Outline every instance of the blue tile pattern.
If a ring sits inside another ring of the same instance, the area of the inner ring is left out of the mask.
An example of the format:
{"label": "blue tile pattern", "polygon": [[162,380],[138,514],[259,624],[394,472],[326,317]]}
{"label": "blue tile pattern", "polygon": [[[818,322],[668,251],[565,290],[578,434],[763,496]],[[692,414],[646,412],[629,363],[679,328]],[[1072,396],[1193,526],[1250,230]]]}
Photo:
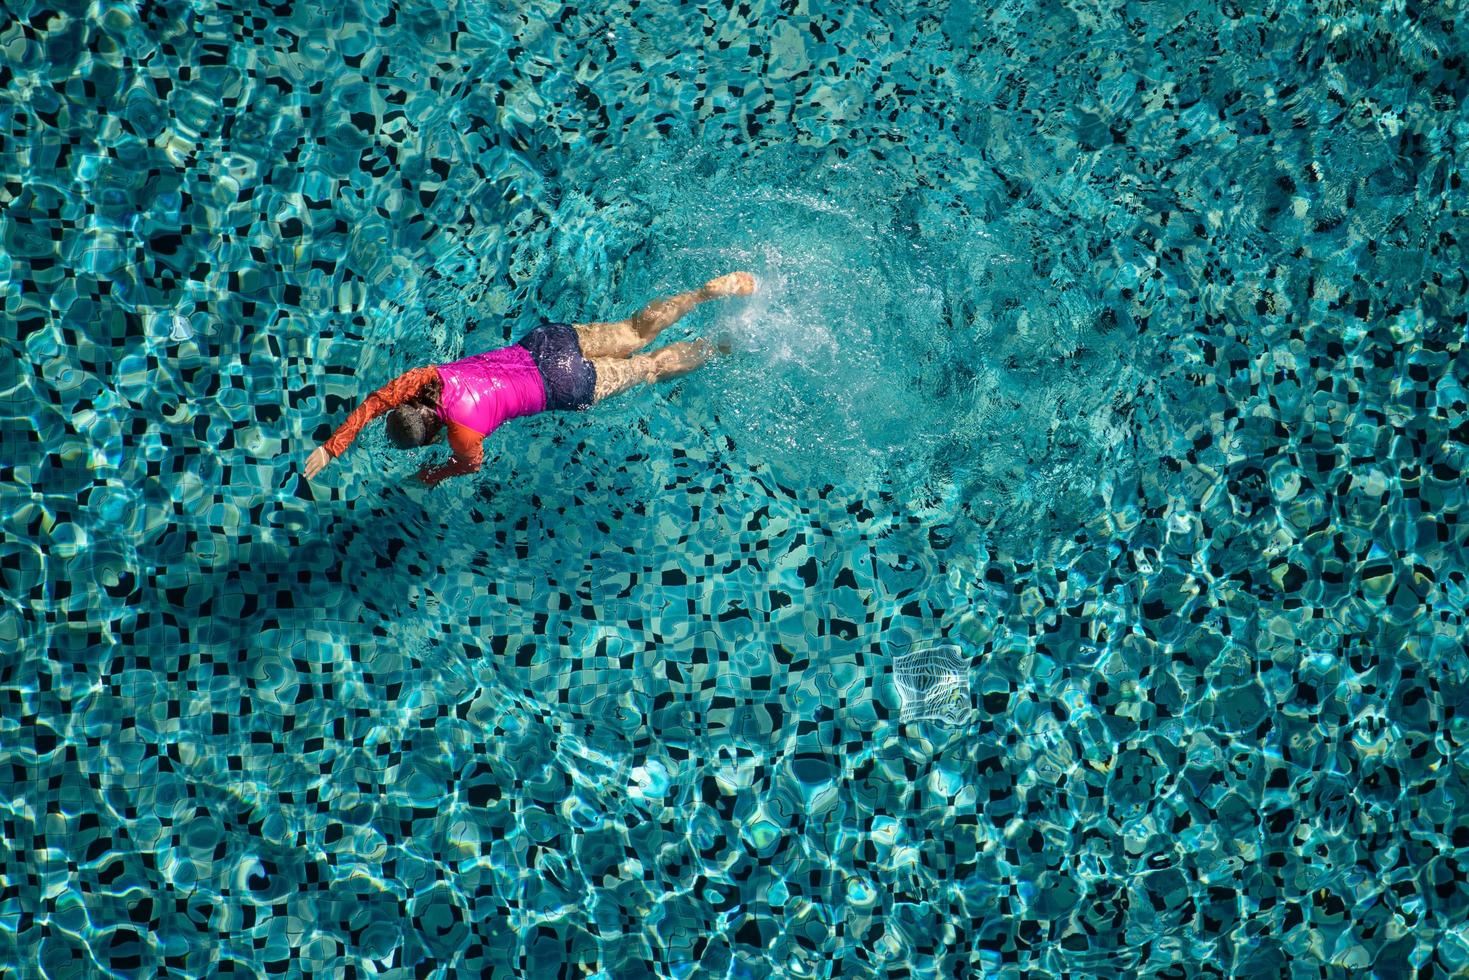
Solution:
{"label": "blue tile pattern", "polygon": [[[519,977],[1437,976],[1469,973],[1469,722],[1465,195],[1469,21],[1454,3],[842,3],[740,0],[705,5],[9,0],[0,24],[0,975]],[[543,320],[604,319],[737,266],[762,277],[759,297],[698,312],[672,334],[724,334],[736,354],[686,380],[578,415],[524,419],[491,440],[485,473],[426,493],[401,485],[419,463],[372,432],[314,484],[300,462],[365,391],[406,368],[501,344]],[[960,706],[908,721],[896,671],[939,648]]]}

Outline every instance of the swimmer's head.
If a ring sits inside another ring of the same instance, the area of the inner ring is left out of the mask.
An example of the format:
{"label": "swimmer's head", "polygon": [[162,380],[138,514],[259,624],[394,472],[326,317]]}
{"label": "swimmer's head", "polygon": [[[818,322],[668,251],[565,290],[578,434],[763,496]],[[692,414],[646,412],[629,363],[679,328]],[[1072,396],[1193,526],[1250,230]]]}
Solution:
{"label": "swimmer's head", "polygon": [[437,413],[429,406],[416,403],[410,403],[398,407],[389,412],[385,419],[386,431],[389,441],[398,448],[403,449],[420,447],[431,443],[437,436],[442,423]]}

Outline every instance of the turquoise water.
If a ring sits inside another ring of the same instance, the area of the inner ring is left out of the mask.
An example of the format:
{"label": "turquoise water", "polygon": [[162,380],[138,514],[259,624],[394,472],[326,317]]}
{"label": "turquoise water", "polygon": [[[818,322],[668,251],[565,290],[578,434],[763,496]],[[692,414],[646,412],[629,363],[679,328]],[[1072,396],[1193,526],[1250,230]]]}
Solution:
{"label": "turquoise water", "polygon": [[[1469,707],[1464,220],[1466,17],[1457,5],[867,4],[630,5],[81,3],[12,2],[0,16],[0,393],[0,973],[52,977],[185,975],[739,977],[1454,974],[1469,971]],[[760,276],[756,298],[701,309],[670,334],[727,336],[735,354],[677,384],[631,394],[588,413],[519,420],[491,438],[485,472],[426,492],[401,485],[422,461],[371,433],[312,485],[302,460],[366,391],[408,367],[500,345],[542,320],[606,319],[735,267]]]}

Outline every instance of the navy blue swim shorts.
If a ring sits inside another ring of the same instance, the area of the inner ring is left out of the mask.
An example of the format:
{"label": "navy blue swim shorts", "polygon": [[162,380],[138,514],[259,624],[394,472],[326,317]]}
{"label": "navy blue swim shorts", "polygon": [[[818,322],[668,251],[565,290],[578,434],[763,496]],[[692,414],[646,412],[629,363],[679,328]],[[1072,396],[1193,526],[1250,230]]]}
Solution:
{"label": "navy blue swim shorts", "polygon": [[548,410],[584,410],[592,405],[597,375],[594,365],[583,356],[576,332],[572,326],[564,323],[547,323],[530,331],[519,342],[530,354],[545,382]]}

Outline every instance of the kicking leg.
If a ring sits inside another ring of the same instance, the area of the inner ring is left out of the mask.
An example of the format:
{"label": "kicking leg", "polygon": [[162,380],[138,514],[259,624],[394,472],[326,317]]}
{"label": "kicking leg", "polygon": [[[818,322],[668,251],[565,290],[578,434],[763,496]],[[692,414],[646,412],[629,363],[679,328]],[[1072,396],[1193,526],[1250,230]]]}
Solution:
{"label": "kicking leg", "polygon": [[716,349],[707,340],[671,344],[651,354],[643,354],[625,358],[599,358],[592,361],[596,371],[596,383],[593,398],[594,404],[644,382],[651,383],[680,376],[693,371],[708,361]]}
{"label": "kicking leg", "polygon": [[616,322],[580,324],[575,327],[584,356],[590,359],[625,358],[647,345],[663,330],[675,323],[699,304],[717,298],[749,294],[755,290],[754,276],[747,272],[736,272],[711,280],[699,289],[655,300],[630,318]]}

